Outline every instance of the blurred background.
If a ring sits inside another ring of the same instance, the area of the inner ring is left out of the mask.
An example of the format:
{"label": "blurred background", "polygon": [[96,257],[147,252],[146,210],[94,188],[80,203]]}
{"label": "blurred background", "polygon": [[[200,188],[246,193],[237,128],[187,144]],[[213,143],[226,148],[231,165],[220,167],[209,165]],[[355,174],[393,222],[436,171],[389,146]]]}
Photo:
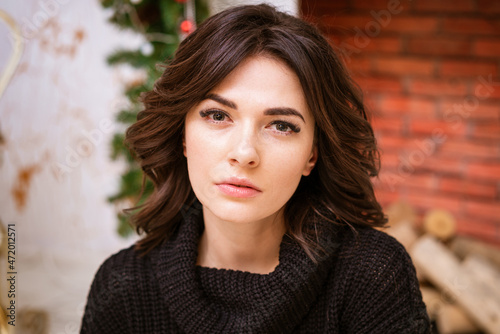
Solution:
{"label": "blurred background", "polygon": [[435,333],[500,333],[500,73],[500,0],[304,0],[300,2],[301,16],[320,27],[344,59],[364,93],[366,105],[371,112],[375,133],[380,147],[382,168],[379,178],[375,181],[376,195],[389,217],[389,227],[386,231],[396,237],[408,250],[415,264],[428,312],[435,325]]}
{"label": "blurred background", "polygon": [[[15,231],[16,309],[17,333],[77,333],[91,280],[100,263],[111,254],[137,240],[120,211],[138,200],[140,173],[121,144],[124,131],[140,108],[136,101],[138,94],[151,88],[155,78],[161,73],[154,65],[171,56],[178,42],[208,16],[234,4],[263,2],[259,1],[124,0],[120,1],[3,0],[0,7],[0,220],[5,230]],[[429,311],[440,324],[441,332],[492,332],[500,327],[500,276],[500,70],[500,0],[337,0],[267,1],[290,14],[298,15],[318,26],[336,48],[364,92],[381,151],[382,170],[379,179],[375,180],[377,197],[389,215],[391,226],[388,230],[405,245],[413,257],[426,294]],[[6,251],[7,241],[2,240],[2,274],[7,272]],[[490,306],[478,306],[477,298],[491,298]],[[10,300],[3,291],[0,300],[5,306]],[[497,320],[476,314],[474,307]],[[2,291],[9,288],[2,278]],[[449,322],[463,326],[450,328]]]}
{"label": "blurred background", "polygon": [[310,21],[317,23],[344,54],[348,67],[354,72],[356,80],[364,90],[367,104],[373,114],[374,126],[381,149],[383,166],[377,190],[379,200],[384,206],[403,198],[420,211],[439,207],[450,211],[457,219],[458,232],[496,243],[500,243],[500,206],[499,191],[500,169],[500,81],[499,77],[500,55],[500,0],[474,0],[438,1],[426,0],[404,1],[369,0],[336,1],[306,0],[301,3],[302,14]]}

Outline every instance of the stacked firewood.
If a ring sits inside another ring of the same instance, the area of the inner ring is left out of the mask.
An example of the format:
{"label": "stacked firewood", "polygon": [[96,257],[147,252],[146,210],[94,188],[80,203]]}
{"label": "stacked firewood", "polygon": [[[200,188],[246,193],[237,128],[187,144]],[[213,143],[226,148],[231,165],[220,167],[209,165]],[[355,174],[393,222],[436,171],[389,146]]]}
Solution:
{"label": "stacked firewood", "polygon": [[423,218],[419,218],[411,207],[404,203],[394,203],[387,211],[389,219],[389,226],[385,231],[403,244],[411,256],[416,268],[424,301],[427,307],[427,311],[439,334],[483,333],[500,334],[500,248],[474,239],[456,235],[456,223],[454,217],[447,211],[438,209],[427,212]]}

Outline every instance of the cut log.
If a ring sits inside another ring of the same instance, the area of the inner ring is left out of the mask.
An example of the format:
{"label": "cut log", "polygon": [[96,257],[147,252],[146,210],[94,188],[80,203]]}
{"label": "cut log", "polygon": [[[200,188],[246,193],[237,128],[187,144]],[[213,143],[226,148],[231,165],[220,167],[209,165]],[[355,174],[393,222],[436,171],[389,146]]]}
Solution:
{"label": "cut log", "polygon": [[491,293],[496,295],[496,299],[500,301],[500,270],[485,258],[479,255],[468,255],[462,264],[463,268],[467,270],[476,277],[477,280],[488,286],[491,291]]}
{"label": "cut log", "polygon": [[412,206],[405,202],[395,202],[388,207],[385,211],[388,217],[388,225],[394,226],[404,221],[409,222],[413,225],[415,225],[417,220],[417,215],[415,211]]}
{"label": "cut log", "polygon": [[440,334],[466,334],[479,333],[480,330],[465,312],[458,306],[454,304],[444,304],[441,308],[437,315],[436,322],[436,326]]}
{"label": "cut log", "polygon": [[488,286],[477,280],[476,277],[461,265],[458,258],[440,242],[431,236],[423,236],[415,243],[411,253],[414,262],[418,264],[419,268],[424,271],[425,277],[429,279],[433,284],[447,294],[451,296],[456,303],[468,314],[481,329],[488,333],[500,333],[500,301],[495,298]]}
{"label": "cut log", "polygon": [[456,223],[454,218],[449,212],[444,210],[436,209],[428,212],[424,218],[424,223],[423,225],[424,231],[434,236],[443,241],[447,240],[454,236],[456,231]]}
{"label": "cut log", "polygon": [[414,243],[418,238],[417,232],[415,230],[411,222],[407,221],[403,221],[398,224],[391,226],[384,230],[388,234],[392,236],[396,239],[405,247],[408,252]]}
{"label": "cut log", "polygon": [[423,272],[419,267],[417,263],[413,262],[416,271],[416,275],[419,282],[422,283],[427,283],[428,281]]}
{"label": "cut log", "polygon": [[495,247],[482,242],[468,237],[456,236],[450,244],[450,248],[459,258],[464,259],[469,255],[475,254],[482,256],[500,268],[500,248]]}
{"label": "cut log", "polygon": [[442,294],[437,290],[431,287],[421,286],[420,289],[424,303],[425,303],[430,320],[436,320],[438,313],[445,303],[445,298],[442,298]]}

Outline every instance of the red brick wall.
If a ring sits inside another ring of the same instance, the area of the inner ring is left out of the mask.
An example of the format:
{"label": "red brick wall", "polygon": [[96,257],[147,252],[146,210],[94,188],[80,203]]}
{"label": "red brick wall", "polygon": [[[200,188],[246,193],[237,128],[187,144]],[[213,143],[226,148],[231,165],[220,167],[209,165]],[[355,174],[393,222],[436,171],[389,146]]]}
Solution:
{"label": "red brick wall", "polygon": [[500,245],[500,0],[370,0],[303,0],[301,6],[303,17],[319,26],[343,53],[347,65],[364,91],[366,102],[373,115],[373,124],[382,154],[382,170],[376,189],[378,199],[384,207],[397,200],[406,200],[422,214],[433,208],[444,208],[456,216],[459,234],[472,235]]}

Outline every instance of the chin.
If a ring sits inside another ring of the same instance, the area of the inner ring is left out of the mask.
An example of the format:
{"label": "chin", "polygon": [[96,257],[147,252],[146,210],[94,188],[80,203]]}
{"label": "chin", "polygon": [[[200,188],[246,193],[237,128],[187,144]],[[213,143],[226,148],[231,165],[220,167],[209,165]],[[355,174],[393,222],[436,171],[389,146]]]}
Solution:
{"label": "chin", "polygon": [[275,210],[263,210],[261,203],[248,201],[237,201],[228,200],[224,201],[219,201],[219,203],[215,205],[208,205],[207,207],[211,212],[215,216],[219,219],[230,222],[238,223],[240,224],[251,223],[273,215],[279,208]]}

